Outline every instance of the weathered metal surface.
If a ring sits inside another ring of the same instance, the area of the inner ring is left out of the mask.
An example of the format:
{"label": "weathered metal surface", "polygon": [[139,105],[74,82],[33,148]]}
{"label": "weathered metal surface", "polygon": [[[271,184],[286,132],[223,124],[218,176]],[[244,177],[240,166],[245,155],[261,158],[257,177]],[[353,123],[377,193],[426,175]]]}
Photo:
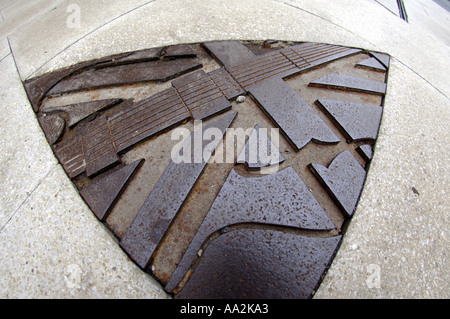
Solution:
{"label": "weathered metal surface", "polygon": [[230,73],[242,87],[247,89],[251,86],[272,77],[283,78],[297,73],[301,70],[279,51],[273,51],[275,52],[268,53],[261,56],[255,56],[251,61],[232,67],[227,68]]}
{"label": "weathered metal surface", "polygon": [[158,60],[156,61],[145,62],[98,69],[91,69],[81,73],[72,76],[62,81],[50,90],[49,94],[53,95],[67,92],[83,90],[91,88],[95,88],[128,84],[150,81],[166,81],[178,75],[186,73],[200,68],[202,65],[194,61],[175,60],[173,61]]}
{"label": "weathered metal surface", "polygon": [[34,111],[38,112],[42,102],[45,97],[54,86],[64,79],[82,71],[100,64],[110,62],[116,59],[129,55],[129,52],[124,54],[120,54],[114,55],[91,61],[82,62],[72,66],[65,68],[34,78],[25,81],[24,86]]}
{"label": "weathered metal surface", "polygon": [[192,115],[193,119],[198,120],[202,120],[218,113],[220,113],[231,108],[231,104],[220,89],[215,83],[203,70],[199,70],[179,79],[172,81],[172,85],[176,88],[178,94]]}
{"label": "weathered metal surface", "polygon": [[[158,244],[198,178],[205,166],[215,148],[220,143],[221,137],[214,141],[215,146],[205,151],[205,144],[201,150],[202,157],[200,162],[196,163],[195,152],[191,152],[191,163],[176,163],[172,161],[169,165],[139,212],[136,218],[126,233],[120,244],[135,262],[142,268],[146,267]],[[232,113],[204,128],[206,130],[211,127],[220,129],[223,135],[237,114]],[[195,138],[195,131],[183,145],[182,149],[190,149]]]}
{"label": "weathered metal surface", "polygon": [[39,120],[40,124],[43,130],[50,145],[52,145],[59,139],[62,134],[65,127],[65,121],[60,115],[56,114],[51,114],[43,116]]}
{"label": "weathered metal surface", "polygon": [[[264,42],[232,41],[186,44],[129,52],[81,63],[25,82],[26,91],[48,140],[60,162],[94,212],[120,240],[122,247],[138,265],[154,275],[170,291],[182,298],[226,297],[231,298],[290,298],[311,297],[337,246],[345,220],[352,216],[360,194],[379,128],[390,60],[388,55],[328,44],[283,42],[273,40]],[[213,162],[208,162],[217,147],[242,147],[246,142],[224,139],[226,128],[254,130],[252,135],[274,127],[279,128],[282,134],[275,148],[268,133],[256,142],[250,136],[241,154],[235,153],[222,165],[218,150]],[[184,123],[183,128],[192,128],[192,120],[206,120],[208,124],[187,139],[180,152],[172,153],[171,129]],[[202,134],[211,127],[218,127],[220,134],[211,138]],[[267,161],[263,156],[264,146],[271,150],[274,157]],[[270,164],[272,175],[257,169]],[[251,159],[252,148],[256,148],[257,158]],[[323,84],[313,82],[317,79],[325,79]],[[236,163],[248,163],[247,168]]]}
{"label": "weathered metal surface", "polygon": [[335,229],[334,225],[294,169],[289,167],[273,175],[256,178],[244,178],[233,170],[230,174],[197,233],[191,243],[173,275],[165,287],[167,291],[172,292],[182,279],[189,268],[202,245],[209,236],[220,229],[236,224],[249,223],[256,223],[316,230],[324,230]]}
{"label": "weathered metal surface", "polygon": [[216,84],[226,97],[229,101],[245,93],[241,86],[238,84],[224,68],[221,68],[208,73],[212,81]]}
{"label": "weathered metal surface", "polygon": [[208,42],[203,44],[226,68],[242,87],[247,87],[272,77],[284,78],[313,67],[347,56],[360,52],[362,50],[324,44],[315,44],[307,43],[298,45],[261,55],[256,55],[241,43],[237,41],[221,41],[217,42]]}
{"label": "weathered metal surface", "polygon": [[382,63],[385,68],[389,68],[390,64],[390,56],[386,54],[378,52],[370,52],[370,54],[374,57],[381,63]]}
{"label": "weathered metal surface", "polygon": [[251,95],[255,98],[264,110],[274,122],[288,138],[298,151],[312,140],[322,143],[337,144],[340,140],[323,121],[301,97],[290,86],[280,79],[272,78],[251,87],[250,90]]}
{"label": "weathered metal surface", "polygon": [[144,160],[138,160],[131,164],[126,165],[113,173],[101,178],[90,185],[80,190],[80,194],[97,217],[99,219],[103,221],[106,219],[108,213],[128,183],[138,167],[142,162]]}
{"label": "weathered metal surface", "polygon": [[[233,66],[228,66],[227,69],[232,75],[241,85],[246,88],[272,77],[283,78],[293,75],[300,72],[337,59],[346,56],[359,52],[360,50],[321,44],[304,44],[275,51],[259,56],[254,55],[253,59],[247,62],[248,54],[241,60],[246,62]],[[234,45],[229,49],[236,50],[237,45]]]}
{"label": "weathered metal surface", "polygon": [[326,44],[314,43],[304,43],[299,45],[293,46],[286,50],[282,52],[298,67],[302,70],[309,69],[316,67],[320,65],[334,61],[338,59],[352,55],[361,51],[360,49],[350,48],[345,47]]}
{"label": "weathered metal surface", "polygon": [[83,150],[86,166],[86,174],[90,177],[120,162],[120,160],[116,152],[106,117],[102,116],[89,123],[84,129],[82,134],[83,138],[82,140]]}
{"label": "weathered metal surface", "polygon": [[382,107],[380,106],[352,103],[343,101],[325,100],[318,100],[317,102],[336,123],[337,125],[351,141],[374,140],[377,138],[382,115]]}
{"label": "weathered metal surface", "polygon": [[41,103],[45,96],[51,88],[64,78],[92,64],[91,62],[85,62],[66,68],[35,78],[25,81],[24,84],[28,97],[35,112],[39,110]]}
{"label": "weathered metal surface", "polygon": [[63,166],[66,172],[70,178],[76,177],[84,172],[86,167],[82,143],[82,136],[76,136],[72,138],[64,140],[58,145],[54,149],[55,154],[58,159]]}
{"label": "weathered metal surface", "polygon": [[120,162],[113,143],[111,133],[108,126],[107,121],[105,116],[101,116],[86,125],[83,129],[80,135],[78,135],[69,140],[64,141],[55,147],[55,153],[71,179],[77,176],[84,172],[89,176],[93,176]]}
{"label": "weathered metal surface", "polygon": [[312,238],[270,230],[259,230],[248,229],[229,232],[213,241],[205,251],[195,272],[187,284],[176,297],[180,299],[302,299],[311,298],[320,278],[330,263],[333,255],[341,239],[340,236],[329,238]]}
{"label": "weathered metal surface", "polygon": [[120,56],[109,61],[100,63],[94,66],[95,69],[129,64],[146,62],[158,60],[160,54],[161,48],[151,48],[153,49],[148,49],[132,52],[126,53]]}
{"label": "weathered metal surface", "polygon": [[341,154],[332,162],[328,168],[318,164],[312,163],[311,167],[313,171],[325,186],[331,195],[343,209],[347,216],[352,216],[356,207],[359,197],[363,187],[366,176],[366,172],[349,151],[346,151]]}
{"label": "weathered metal surface", "polygon": [[382,82],[374,81],[356,77],[332,73],[325,76],[310,83],[310,86],[322,87],[334,89],[338,89],[369,93],[376,94],[384,95],[386,92],[386,84]]}
{"label": "weathered metal surface", "polygon": [[236,81],[253,96],[269,116],[282,130],[296,148],[301,149],[313,139],[323,143],[336,143],[340,141],[325,124],[310,108],[296,92],[283,82],[282,78],[290,76],[307,69],[359,52],[361,50],[322,44],[303,44],[272,52],[260,56],[256,55],[240,43],[236,41],[228,41],[226,42],[209,42],[204,44],[213,55],[220,60]]}
{"label": "weathered metal surface", "polygon": [[366,68],[372,70],[383,72],[386,72],[386,67],[375,58],[369,58],[356,64],[357,67]]}
{"label": "weathered metal surface", "polygon": [[260,128],[257,124],[254,129],[242,151],[238,157],[237,163],[246,163],[249,169],[260,169],[264,167],[279,164],[285,161],[285,158],[280,154],[278,149],[272,142],[264,131],[260,129]]}
{"label": "weathered metal surface", "polygon": [[167,58],[191,58],[196,57],[196,54],[193,49],[189,45],[185,44],[180,44],[182,45],[176,45],[168,47],[165,50],[164,57]]}
{"label": "weathered metal surface", "polygon": [[186,109],[184,104],[175,89],[170,88],[128,107],[124,110],[109,117],[109,124],[117,152],[121,152],[167,128],[168,128],[189,118],[190,116]]}
{"label": "weathered metal surface", "polygon": [[44,107],[41,111],[46,114],[54,112],[66,112],[69,118],[68,124],[70,128],[71,128],[86,118],[95,113],[106,109],[118,104],[122,102],[122,99],[108,99],[106,100],[101,100],[79,103],[68,105],[53,107]]}
{"label": "weathered metal surface", "polygon": [[93,176],[120,162],[113,143],[111,133],[108,126],[106,116],[102,116],[90,122],[83,128],[80,134],[70,139],[62,141],[60,144],[55,146],[54,151],[59,160],[65,169],[69,177],[73,178],[85,172],[89,176]]}
{"label": "weathered metal surface", "polygon": [[221,62],[223,66],[227,67],[232,67],[252,60],[255,58],[255,54],[251,50],[246,47],[239,41],[212,41],[203,43],[203,45],[217,60]]}
{"label": "weathered metal surface", "polygon": [[362,156],[365,161],[368,162],[373,158],[373,149],[371,145],[365,144],[366,145],[361,145],[361,146],[357,148],[358,153]]}

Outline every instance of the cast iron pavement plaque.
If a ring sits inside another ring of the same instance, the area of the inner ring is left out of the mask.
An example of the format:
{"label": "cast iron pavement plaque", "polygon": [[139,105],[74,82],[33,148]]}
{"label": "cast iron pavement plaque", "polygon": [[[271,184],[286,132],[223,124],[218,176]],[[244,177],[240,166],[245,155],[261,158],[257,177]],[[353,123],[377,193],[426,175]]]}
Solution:
{"label": "cast iron pavement plaque", "polygon": [[117,238],[121,247],[138,266],[152,275],[176,298],[312,298],[334,257],[356,208],[374,152],[383,111],[390,60],[387,54],[329,44],[270,41],[262,42],[237,40],[189,44],[140,50],[80,63],[24,82],[34,112],[56,156],[90,208]]}

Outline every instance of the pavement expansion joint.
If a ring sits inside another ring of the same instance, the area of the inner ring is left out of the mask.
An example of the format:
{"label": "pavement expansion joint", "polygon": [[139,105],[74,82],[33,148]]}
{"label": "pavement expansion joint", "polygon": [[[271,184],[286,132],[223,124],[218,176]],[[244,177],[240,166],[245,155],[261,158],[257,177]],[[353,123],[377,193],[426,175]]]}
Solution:
{"label": "pavement expansion joint", "polygon": [[367,175],[382,117],[390,57],[386,54],[320,43],[300,43],[271,41],[218,41],[148,49],[120,54],[77,64],[25,81],[24,86],[43,131],[57,158],[93,213],[118,239],[120,246],[139,267],[153,275],[176,298],[311,298],[320,284],[338,249],[346,226],[355,211]]}

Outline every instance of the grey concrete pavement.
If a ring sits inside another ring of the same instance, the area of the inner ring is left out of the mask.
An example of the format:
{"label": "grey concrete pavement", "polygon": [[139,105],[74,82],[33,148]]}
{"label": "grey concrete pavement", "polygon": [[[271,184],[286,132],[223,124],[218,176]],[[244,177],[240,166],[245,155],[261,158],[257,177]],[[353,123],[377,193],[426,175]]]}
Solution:
{"label": "grey concrete pavement", "polygon": [[449,30],[450,20],[450,16],[449,11],[443,9],[442,4],[446,4],[450,7],[450,2],[440,1],[441,5],[435,1],[421,0],[410,0],[405,2],[405,7],[408,14],[408,21],[409,23],[418,25],[423,28],[442,41],[447,45],[450,45],[450,34]]}
{"label": "grey concrete pavement", "polygon": [[[0,106],[3,115],[0,125],[2,151],[0,155],[0,298],[167,298],[162,287],[152,278],[140,270],[123,252],[109,233],[93,216],[52,154],[29,103],[20,81],[81,61],[126,51],[179,43],[234,39],[273,39],[330,43],[386,52],[393,56],[381,129],[364,192],[336,257],[315,297],[324,298],[450,298],[450,277],[448,268],[449,242],[449,156],[450,90],[450,48],[446,40],[450,28],[448,11],[431,6],[442,19],[445,31],[433,32],[419,20],[407,23],[374,0],[308,1],[304,0],[214,1],[192,0],[75,1],[59,0],[0,0]],[[80,25],[71,20],[78,11]],[[68,10],[74,3],[80,11]]]}

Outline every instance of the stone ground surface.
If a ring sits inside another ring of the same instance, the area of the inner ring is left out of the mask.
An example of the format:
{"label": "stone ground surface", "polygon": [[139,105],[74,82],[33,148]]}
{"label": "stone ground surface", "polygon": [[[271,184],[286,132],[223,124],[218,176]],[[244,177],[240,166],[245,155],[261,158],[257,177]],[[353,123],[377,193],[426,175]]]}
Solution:
{"label": "stone ground surface", "polygon": [[[365,0],[314,1],[298,0],[260,1],[142,0],[125,1],[0,0],[0,105],[3,117],[0,123],[2,151],[0,155],[0,298],[168,298],[163,289],[154,279],[140,270],[123,252],[109,233],[96,219],[65,174],[48,145],[30,105],[22,85],[23,80],[78,62],[122,52],[166,45],[228,39],[255,40],[271,39],[328,43],[385,52],[392,56],[384,113],[374,156],[361,199],[335,259],[315,297],[320,298],[449,298],[449,202],[448,125],[450,118],[450,74],[450,49],[448,45],[449,12],[430,0],[405,1],[411,13],[410,23],[406,23],[379,1]],[[419,18],[425,14],[440,25]]]}

